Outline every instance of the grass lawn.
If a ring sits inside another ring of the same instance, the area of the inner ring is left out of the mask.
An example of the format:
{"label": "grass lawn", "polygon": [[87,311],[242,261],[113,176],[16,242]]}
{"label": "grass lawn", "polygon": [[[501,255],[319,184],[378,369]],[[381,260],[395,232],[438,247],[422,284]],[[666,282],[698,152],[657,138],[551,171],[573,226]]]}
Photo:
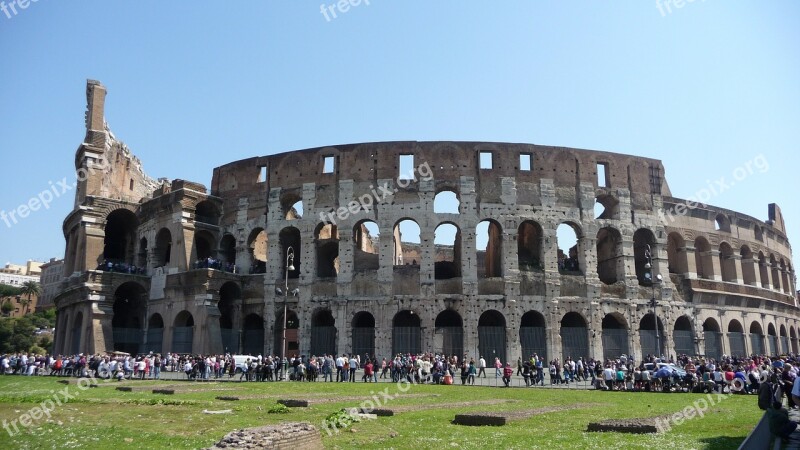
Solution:
{"label": "grass lawn", "polygon": [[[320,428],[325,417],[344,407],[354,407],[386,388],[392,400],[381,399],[381,407],[400,410],[395,416],[353,424],[352,428],[329,436],[323,431],[323,443],[329,448],[494,448],[632,448],[735,449],[761,417],[755,396],[717,397],[702,417],[695,417],[663,433],[643,435],[586,432],[588,422],[604,419],[664,416],[681,411],[706,395],[696,394],[662,394],[586,391],[560,389],[488,388],[478,387],[345,383],[195,383],[169,381],[155,382],[100,382],[98,388],[82,389],[75,385],[66,386],[46,377],[0,376],[0,423],[15,420],[42,402],[57,396],[62,402],[64,389],[76,398],[54,408],[50,418],[43,417],[13,436],[0,429],[0,448],[94,448],[135,449],[168,447],[197,448],[211,445],[234,429],[290,421],[307,421]],[[456,413],[494,411],[516,411],[570,405],[583,407],[546,413],[515,421],[503,427],[466,427],[450,424]],[[287,414],[267,414],[278,398],[309,399],[313,406],[293,409]],[[175,395],[152,394],[149,389],[161,387],[175,388]],[[234,409],[232,414],[216,415],[204,414],[203,410]],[[216,396],[236,396],[243,399],[235,402],[215,400]],[[114,389],[121,385],[134,387],[134,392],[121,392]]]}

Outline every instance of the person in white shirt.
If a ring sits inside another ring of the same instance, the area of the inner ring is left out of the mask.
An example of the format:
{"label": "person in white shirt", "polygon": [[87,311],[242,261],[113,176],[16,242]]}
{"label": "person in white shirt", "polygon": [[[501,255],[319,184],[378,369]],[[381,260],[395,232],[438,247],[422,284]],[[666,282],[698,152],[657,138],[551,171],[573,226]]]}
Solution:
{"label": "person in white shirt", "polygon": [[613,386],[616,375],[615,370],[608,364],[603,371],[603,378],[607,387],[607,390],[613,390]]}
{"label": "person in white shirt", "polygon": [[482,373],[485,379],[486,377],[486,372],[485,374],[486,365],[486,361],[482,355],[479,360],[479,371],[477,376],[480,377]]}

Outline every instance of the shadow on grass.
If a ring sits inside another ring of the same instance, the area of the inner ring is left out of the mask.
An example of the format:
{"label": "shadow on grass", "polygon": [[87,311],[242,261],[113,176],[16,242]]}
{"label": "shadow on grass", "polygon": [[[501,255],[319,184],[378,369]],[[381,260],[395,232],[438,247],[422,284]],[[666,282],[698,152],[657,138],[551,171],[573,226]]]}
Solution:
{"label": "shadow on grass", "polygon": [[744,437],[739,437],[719,436],[717,437],[712,437],[700,439],[699,441],[707,444],[706,450],[726,450],[737,449],[745,439]]}

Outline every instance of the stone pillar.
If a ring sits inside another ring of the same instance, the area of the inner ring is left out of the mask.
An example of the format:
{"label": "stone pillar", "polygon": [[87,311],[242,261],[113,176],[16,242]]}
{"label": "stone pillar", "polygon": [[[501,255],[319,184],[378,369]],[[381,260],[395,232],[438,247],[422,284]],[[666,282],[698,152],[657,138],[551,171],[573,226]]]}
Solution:
{"label": "stone pillar", "polygon": [[695,247],[691,246],[687,243],[684,249],[686,253],[687,267],[687,271],[686,276],[692,279],[698,278],[697,274],[696,253],[695,255],[696,250]]}
{"label": "stone pillar", "polygon": [[707,253],[711,254],[711,259],[713,274],[713,281],[722,281],[721,272],[720,256],[719,258],[720,253],[718,249],[713,249]]}
{"label": "stone pillar", "polygon": [[743,284],[743,266],[742,268],[743,261],[740,255],[733,254],[731,257],[734,263],[734,282],[738,284]]}

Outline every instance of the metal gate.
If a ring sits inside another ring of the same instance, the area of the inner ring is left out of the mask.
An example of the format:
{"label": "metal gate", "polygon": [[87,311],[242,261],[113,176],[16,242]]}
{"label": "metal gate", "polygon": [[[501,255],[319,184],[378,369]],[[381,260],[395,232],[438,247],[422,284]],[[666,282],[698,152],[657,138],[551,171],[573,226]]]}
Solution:
{"label": "metal gate", "polygon": [[603,329],[602,335],[603,351],[603,359],[616,359],[623,355],[629,355],[628,330],[624,329]]}
{"label": "metal gate", "polygon": [[674,338],[675,351],[678,355],[685,354],[691,356],[695,355],[694,340],[694,336],[692,331],[688,330],[675,330],[673,334]]}
{"label": "metal gate", "polygon": [[172,347],[171,352],[181,354],[188,354],[192,353],[193,327],[174,327],[173,332]]}
{"label": "metal gate", "polygon": [[442,334],[442,353],[447,356],[456,355],[461,359],[463,355],[463,331],[462,327],[438,327],[435,332]]}
{"label": "metal gate", "polygon": [[145,352],[162,353],[163,334],[164,328],[149,328],[147,332],[147,342],[145,346]]}
{"label": "metal gate", "polygon": [[785,336],[781,336],[780,339],[781,350],[779,350],[783,353],[788,353],[790,352],[788,338]]}
{"label": "metal gate", "polygon": [[71,354],[75,355],[76,354],[80,353],[81,330],[81,327],[76,327],[72,329],[72,346],[71,344],[72,349]]}
{"label": "metal gate", "polygon": [[352,346],[351,350],[354,354],[363,355],[368,354],[375,357],[375,327],[358,327],[352,329]]}
{"label": "metal gate", "polygon": [[331,355],[336,355],[336,330],[335,326],[311,326],[311,341],[310,354],[314,356]]}
{"label": "metal gate", "polygon": [[394,355],[401,353],[405,354],[408,353],[417,354],[421,353],[421,332],[419,327],[393,327],[393,335],[392,346]]}
{"label": "metal gate", "polygon": [[127,352],[133,355],[139,354],[139,348],[142,342],[143,334],[143,330],[136,328],[129,328],[113,327],[114,350],[119,351]]}
{"label": "metal gate", "polygon": [[[722,333],[713,331],[704,331],[705,349],[705,355],[711,358],[718,359],[717,360],[721,358],[723,352],[722,347]],[[731,347],[733,350],[733,344],[731,340]],[[734,333],[729,333],[729,341],[730,339],[730,335]]]}
{"label": "metal gate", "polygon": [[245,329],[243,332],[243,337],[242,350],[244,354],[251,355],[258,355],[264,352],[264,329]]}
{"label": "metal gate", "polygon": [[572,357],[573,361],[583,356],[586,361],[590,355],[589,354],[587,328],[585,327],[561,327],[560,334],[562,341],[562,362],[568,357]]}
{"label": "metal gate", "polygon": [[776,355],[779,353],[777,346],[777,337],[773,335],[768,335],[767,340],[769,344],[768,354],[771,356]]}
{"label": "metal gate", "polygon": [[765,353],[763,335],[757,334],[750,334],[751,346],[751,354],[761,355]]}
{"label": "metal gate", "polygon": [[[729,332],[727,334],[730,347],[731,356],[746,356],[747,353],[745,347],[745,338],[743,333],[737,332]],[[720,357],[722,352],[720,350]]]}
{"label": "metal gate", "polygon": [[547,361],[546,329],[543,327],[520,327],[520,336],[522,351],[522,355],[523,360],[528,359],[534,354]]}
{"label": "metal gate", "polygon": [[[656,350],[656,330],[639,330],[642,355],[653,354]],[[665,341],[665,337],[661,331],[659,331],[658,343],[659,347],[658,356],[664,355]]]}
{"label": "metal gate", "polygon": [[239,334],[238,330],[231,329],[221,328],[221,341],[224,353],[235,354],[239,354]]}
{"label": "metal gate", "polygon": [[505,327],[499,326],[478,326],[479,346],[479,351],[481,355],[489,361],[493,361],[494,357],[498,357],[502,363],[506,363],[506,331]]}

